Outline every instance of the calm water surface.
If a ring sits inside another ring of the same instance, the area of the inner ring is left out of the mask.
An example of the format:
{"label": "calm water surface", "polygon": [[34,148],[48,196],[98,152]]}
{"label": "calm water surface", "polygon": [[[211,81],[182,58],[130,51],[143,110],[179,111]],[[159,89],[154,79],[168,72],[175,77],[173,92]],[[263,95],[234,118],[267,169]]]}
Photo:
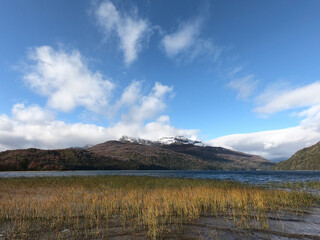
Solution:
{"label": "calm water surface", "polygon": [[277,182],[320,181],[320,172],[316,171],[218,171],[184,170],[90,170],[86,171],[53,171],[27,172],[23,171],[19,172],[0,172],[0,178],[29,177],[56,177],[79,176],[91,176],[114,175],[148,176],[161,177],[195,178],[206,179],[234,180],[246,183],[261,184],[272,182]]}

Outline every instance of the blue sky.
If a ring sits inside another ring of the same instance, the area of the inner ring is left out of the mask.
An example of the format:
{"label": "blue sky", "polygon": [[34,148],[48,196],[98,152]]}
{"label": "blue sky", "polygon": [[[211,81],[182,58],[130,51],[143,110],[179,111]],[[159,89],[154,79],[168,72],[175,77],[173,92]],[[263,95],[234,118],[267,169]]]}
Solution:
{"label": "blue sky", "polygon": [[1,81],[0,96],[0,150],[31,147],[48,148],[58,148],[98,143],[126,135],[151,139],[179,135],[200,139],[210,145],[219,146],[261,155],[271,160],[284,159],[301,148],[320,141],[320,29],[320,1],[277,1],[238,1],[234,0],[208,1],[189,0],[173,1],[101,1],[79,0],[68,1],[58,0],[3,0],[0,9],[0,77]]}

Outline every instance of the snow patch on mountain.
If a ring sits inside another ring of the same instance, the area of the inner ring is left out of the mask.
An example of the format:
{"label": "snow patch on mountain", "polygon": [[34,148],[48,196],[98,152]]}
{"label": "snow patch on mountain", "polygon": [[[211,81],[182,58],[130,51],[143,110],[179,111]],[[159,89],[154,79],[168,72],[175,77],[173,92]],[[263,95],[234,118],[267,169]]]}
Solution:
{"label": "snow patch on mountain", "polygon": [[127,142],[136,143],[144,145],[161,145],[180,144],[190,144],[198,146],[204,146],[206,145],[199,140],[197,139],[192,139],[181,136],[169,137],[163,137],[155,141],[147,140],[148,139],[136,138],[127,136],[123,136],[118,140],[121,142]]}
{"label": "snow patch on mountain", "polygon": [[136,138],[127,136],[123,136],[118,140],[121,142],[127,142],[136,143],[144,145],[155,145],[155,143],[153,141],[140,138]]}

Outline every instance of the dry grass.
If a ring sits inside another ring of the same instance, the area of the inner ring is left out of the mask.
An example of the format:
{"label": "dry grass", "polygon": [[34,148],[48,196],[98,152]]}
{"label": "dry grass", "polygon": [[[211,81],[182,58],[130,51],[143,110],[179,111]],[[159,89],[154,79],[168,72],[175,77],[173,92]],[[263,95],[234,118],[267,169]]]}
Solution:
{"label": "dry grass", "polygon": [[243,228],[268,228],[268,220],[266,216],[269,212],[290,211],[297,213],[304,207],[312,206],[318,199],[314,196],[301,192],[289,192],[281,190],[273,190],[244,185],[234,182],[188,179],[116,176],[99,177],[35,178],[0,179],[0,227],[6,230],[5,235],[7,239],[29,239],[42,238],[61,239],[65,238],[74,239],[108,238],[110,226],[117,224],[133,231],[144,231],[150,239],[162,238],[167,231],[182,231],[184,223],[195,221],[199,216],[204,214],[216,217],[223,217],[232,218],[235,224]]}

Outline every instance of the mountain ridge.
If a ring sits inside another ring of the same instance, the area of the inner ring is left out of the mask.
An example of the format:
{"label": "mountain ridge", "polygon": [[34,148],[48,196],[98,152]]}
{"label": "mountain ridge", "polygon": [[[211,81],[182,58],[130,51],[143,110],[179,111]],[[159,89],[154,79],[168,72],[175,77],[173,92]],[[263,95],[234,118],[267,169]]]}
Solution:
{"label": "mountain ridge", "polygon": [[11,150],[0,152],[0,170],[84,170],[84,169],[109,170],[115,169],[122,170],[153,169],[188,170],[241,170],[259,170],[270,169],[273,163],[259,156],[249,154],[218,147],[205,146],[201,141],[188,139],[183,137],[168,137],[155,141],[127,137],[123,137],[116,141],[109,141],[92,146],[85,146],[85,148],[74,148],[50,150],[31,149]]}

